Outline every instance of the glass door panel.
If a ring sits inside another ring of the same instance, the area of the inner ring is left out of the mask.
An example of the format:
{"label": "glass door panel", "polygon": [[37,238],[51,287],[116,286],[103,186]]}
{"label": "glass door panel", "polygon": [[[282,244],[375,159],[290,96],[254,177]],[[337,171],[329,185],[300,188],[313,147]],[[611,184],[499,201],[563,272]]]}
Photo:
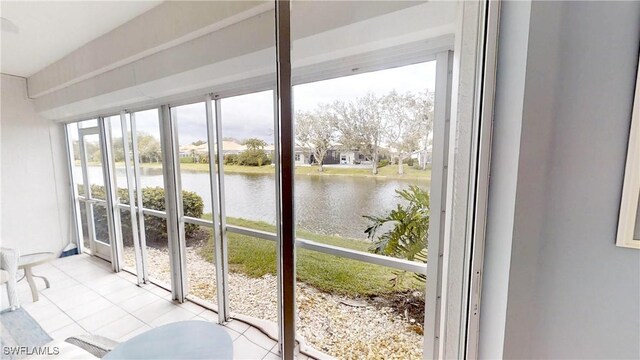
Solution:
{"label": "glass door panel", "polygon": [[100,257],[111,262],[111,239],[107,214],[105,186],[105,177],[103,165],[103,156],[98,128],[84,128],[79,131],[80,158],[83,176],[85,182],[83,192],[87,201],[84,209],[85,214],[81,214],[81,217],[86,217],[87,227],[87,231],[89,235],[89,247],[93,255]]}

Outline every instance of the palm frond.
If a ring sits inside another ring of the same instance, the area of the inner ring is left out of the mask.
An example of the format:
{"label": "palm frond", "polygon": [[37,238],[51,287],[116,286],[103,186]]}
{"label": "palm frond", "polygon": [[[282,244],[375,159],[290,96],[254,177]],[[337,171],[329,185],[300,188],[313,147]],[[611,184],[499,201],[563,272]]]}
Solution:
{"label": "palm frond", "polygon": [[[365,215],[364,217],[371,221],[371,225],[365,229],[368,239],[372,240],[372,246],[368,249],[374,253],[427,263],[427,253],[429,222],[430,211],[429,206],[429,193],[413,185],[406,189],[395,190],[399,197],[405,200],[407,204],[399,204],[384,217]],[[391,229],[379,235],[381,228],[387,224],[394,225]],[[417,274],[418,278],[424,282],[424,275]]]}

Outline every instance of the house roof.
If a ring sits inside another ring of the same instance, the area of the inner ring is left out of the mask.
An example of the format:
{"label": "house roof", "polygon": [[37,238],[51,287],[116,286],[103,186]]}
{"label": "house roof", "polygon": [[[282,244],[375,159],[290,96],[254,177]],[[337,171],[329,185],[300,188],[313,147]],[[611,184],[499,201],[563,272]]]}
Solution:
{"label": "house roof", "polygon": [[[199,154],[208,152],[208,144],[206,142],[200,145],[196,145],[190,144],[178,147],[181,153],[189,153],[193,152]],[[246,150],[246,146],[233,141],[223,140],[223,151],[236,151],[240,152]],[[274,151],[274,145],[268,145],[263,149],[266,151]]]}
{"label": "house roof", "polygon": [[246,150],[246,146],[240,144],[233,141],[231,141],[223,140],[223,151],[242,151]]}
{"label": "house roof", "polygon": [[206,153],[208,150],[207,143],[205,143],[200,145],[196,145],[190,144],[182,146],[179,147],[179,151],[182,153],[192,153],[190,152],[199,153]]}

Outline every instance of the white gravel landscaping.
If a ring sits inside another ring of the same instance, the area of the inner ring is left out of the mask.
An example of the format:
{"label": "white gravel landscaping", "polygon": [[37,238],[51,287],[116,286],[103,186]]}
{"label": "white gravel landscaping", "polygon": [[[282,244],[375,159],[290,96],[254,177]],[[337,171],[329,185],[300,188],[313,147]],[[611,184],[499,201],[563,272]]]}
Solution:
{"label": "white gravel landscaping", "polygon": [[[422,359],[422,350],[423,336],[412,330],[412,324],[390,307],[377,304],[372,301],[352,298],[325,293],[298,281],[297,290],[298,322],[297,321],[298,336],[303,336],[307,343],[316,349],[338,358],[345,359]],[[230,291],[230,307],[232,312],[277,322],[277,286],[275,276],[268,275],[258,278],[252,278],[232,271],[229,275]],[[199,247],[187,247],[187,268],[190,294],[211,302],[215,302],[215,266],[198,255]],[[148,259],[150,276],[169,283],[169,264],[167,251],[163,249],[148,248]],[[133,248],[125,247],[125,263],[133,263]]]}

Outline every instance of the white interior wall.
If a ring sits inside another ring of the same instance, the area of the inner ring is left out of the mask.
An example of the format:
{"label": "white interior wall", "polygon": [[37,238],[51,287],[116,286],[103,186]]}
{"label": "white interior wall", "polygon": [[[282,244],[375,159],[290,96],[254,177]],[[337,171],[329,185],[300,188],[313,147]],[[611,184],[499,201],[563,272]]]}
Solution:
{"label": "white interior wall", "polygon": [[21,254],[46,251],[59,252],[72,239],[70,223],[69,192],[69,184],[63,126],[41,117],[35,110],[33,101],[27,98],[26,79],[2,74],[1,78],[0,143],[0,241],[3,247],[18,248]]}
{"label": "white interior wall", "polygon": [[[640,251],[615,246],[615,241],[640,42],[640,2],[504,2],[500,34],[498,80],[492,169],[480,333],[480,358],[640,358]],[[518,58],[525,42],[526,62]]]}

